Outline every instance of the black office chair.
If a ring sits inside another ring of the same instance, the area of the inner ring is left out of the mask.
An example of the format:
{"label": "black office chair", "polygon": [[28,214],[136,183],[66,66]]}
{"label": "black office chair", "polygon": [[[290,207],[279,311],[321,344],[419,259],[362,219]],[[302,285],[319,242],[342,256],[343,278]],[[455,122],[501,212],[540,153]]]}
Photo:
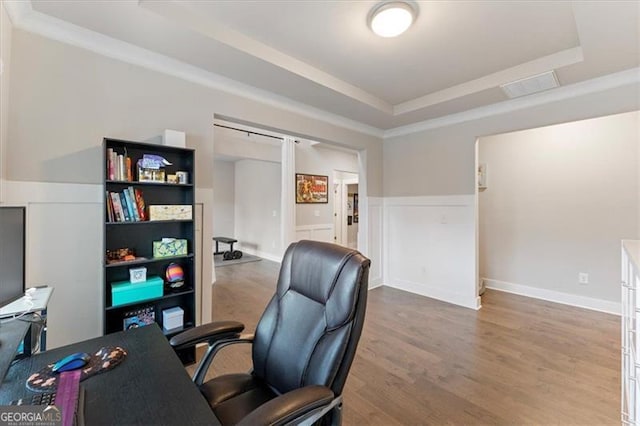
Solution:
{"label": "black office chair", "polygon": [[[367,299],[369,260],[357,251],[332,244],[314,241],[300,241],[291,245],[287,250],[282,261],[276,292],[268,304],[256,328],[255,335],[241,334],[245,325],[232,321],[213,322],[184,332],[172,338],[170,344],[176,348],[186,348],[205,341],[209,341],[209,348],[198,366],[193,378],[212,408],[213,412],[223,425],[260,425],[311,424],[319,420],[324,424],[341,424],[342,391],[354,357],[363,326]],[[222,375],[204,383],[204,378],[214,356],[222,347],[239,342],[252,342],[253,369],[250,373]]]}

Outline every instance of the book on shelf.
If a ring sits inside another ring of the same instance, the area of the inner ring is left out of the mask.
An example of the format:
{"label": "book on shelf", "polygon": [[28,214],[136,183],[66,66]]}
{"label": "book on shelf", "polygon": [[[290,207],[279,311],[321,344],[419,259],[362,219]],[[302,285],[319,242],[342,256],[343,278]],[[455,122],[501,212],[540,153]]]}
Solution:
{"label": "book on shelf", "polygon": [[125,193],[127,200],[128,206],[130,206],[130,209],[132,214],[135,221],[141,221],[140,215],[138,211],[138,208],[133,189],[132,187],[127,187],[123,192]]}
{"label": "book on shelf", "polygon": [[141,220],[143,221],[147,220],[147,216],[146,212],[145,203],[143,198],[142,193],[139,189],[135,189],[134,191],[136,203]]}
{"label": "book on shelf", "polygon": [[112,203],[114,214],[115,220],[116,222],[120,222],[124,221],[124,215],[121,203],[120,204],[120,199],[118,194],[114,192],[110,192],[109,194],[112,201]]}
{"label": "book on shelf", "polygon": [[107,201],[106,205],[107,211],[107,217],[109,222],[137,222],[149,220],[146,211],[145,202],[141,191],[132,187],[128,187],[121,192],[111,192],[107,191]]}
{"label": "book on shelf", "polygon": [[133,181],[132,165],[133,163],[132,159],[128,155],[125,148],[123,153],[119,153],[112,148],[107,148],[107,163],[106,168],[108,180],[117,181]]}
{"label": "book on shelf", "polygon": [[128,222],[132,221],[132,220],[129,214],[129,209],[127,205],[126,198],[124,194],[125,193],[118,193],[122,207],[124,215],[124,221]]}

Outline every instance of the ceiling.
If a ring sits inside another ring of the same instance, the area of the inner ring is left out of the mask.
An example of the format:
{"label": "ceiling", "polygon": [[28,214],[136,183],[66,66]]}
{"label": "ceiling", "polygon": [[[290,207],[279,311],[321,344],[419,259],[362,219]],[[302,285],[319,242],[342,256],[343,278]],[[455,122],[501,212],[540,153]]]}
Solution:
{"label": "ceiling", "polygon": [[32,10],[165,56],[267,92],[380,129],[390,129],[508,100],[499,85],[555,69],[561,87],[640,66],[640,2],[591,1],[581,2],[549,1],[418,1],[419,15],[414,25],[403,35],[389,40],[375,36],[366,25],[367,13],[378,1],[214,1],[192,0],[170,1],[129,0],[113,1],[69,1],[31,0]]}

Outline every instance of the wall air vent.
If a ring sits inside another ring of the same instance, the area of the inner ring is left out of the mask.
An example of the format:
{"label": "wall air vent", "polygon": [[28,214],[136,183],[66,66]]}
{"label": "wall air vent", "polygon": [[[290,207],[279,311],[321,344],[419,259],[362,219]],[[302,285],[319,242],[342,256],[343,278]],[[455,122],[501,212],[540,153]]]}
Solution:
{"label": "wall air vent", "polygon": [[541,74],[529,77],[509,83],[500,86],[509,98],[515,98],[559,87],[558,81],[554,71],[553,70]]}

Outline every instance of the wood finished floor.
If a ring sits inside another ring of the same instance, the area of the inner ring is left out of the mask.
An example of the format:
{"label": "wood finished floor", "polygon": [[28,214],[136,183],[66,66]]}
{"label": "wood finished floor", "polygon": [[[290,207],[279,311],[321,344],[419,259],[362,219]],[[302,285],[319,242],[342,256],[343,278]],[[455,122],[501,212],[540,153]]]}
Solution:
{"label": "wood finished floor", "polygon": [[[483,309],[475,311],[386,287],[370,290],[365,327],[344,393],[344,425],[498,424],[503,425],[535,424],[540,425],[612,425],[620,423],[620,317],[489,290],[483,297]],[[244,322],[248,330],[254,330],[263,310],[274,291],[279,265],[269,260],[216,268],[217,281],[213,293],[214,320],[233,319]],[[231,372],[246,371],[250,368],[250,354],[248,345],[235,345],[219,354],[212,368],[215,375]]]}

